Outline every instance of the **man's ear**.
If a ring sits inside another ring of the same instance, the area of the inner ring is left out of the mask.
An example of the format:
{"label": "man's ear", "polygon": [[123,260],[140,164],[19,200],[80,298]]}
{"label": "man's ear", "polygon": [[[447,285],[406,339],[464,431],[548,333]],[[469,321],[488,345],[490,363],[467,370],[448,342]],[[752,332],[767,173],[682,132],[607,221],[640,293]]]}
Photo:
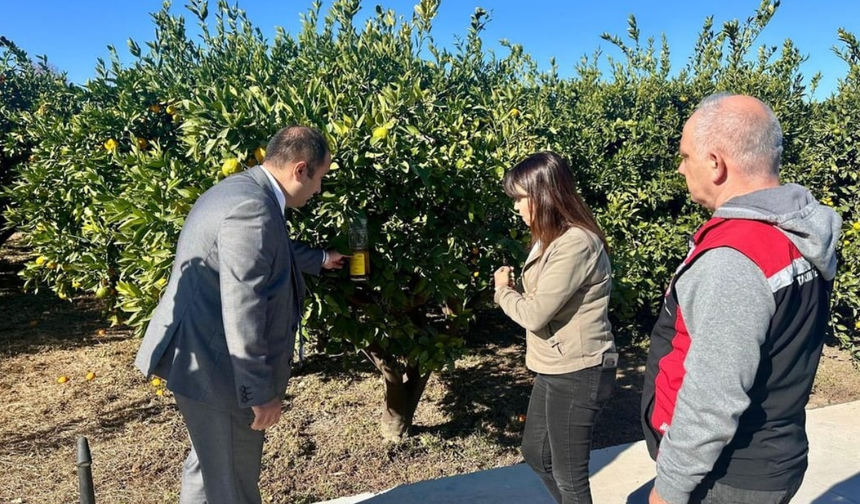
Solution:
{"label": "man's ear", "polygon": [[294,175],[296,180],[301,182],[308,178],[308,164],[304,161],[298,161],[293,167],[291,171]]}
{"label": "man's ear", "polygon": [[727,169],[725,159],[720,153],[716,152],[709,153],[709,162],[711,163],[709,167],[712,181],[716,185],[723,184],[727,178]]}

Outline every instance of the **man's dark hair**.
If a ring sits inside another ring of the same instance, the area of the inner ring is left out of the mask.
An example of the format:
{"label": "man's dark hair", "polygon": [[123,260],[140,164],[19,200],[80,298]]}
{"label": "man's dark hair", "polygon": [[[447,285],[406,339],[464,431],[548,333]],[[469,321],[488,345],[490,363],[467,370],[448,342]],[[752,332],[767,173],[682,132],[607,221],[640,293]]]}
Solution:
{"label": "man's dark hair", "polygon": [[276,169],[289,163],[303,161],[307,163],[309,176],[313,176],[317,167],[322,164],[326,156],[330,151],[328,144],[321,132],[313,128],[302,126],[288,126],[277,133],[272,137],[268,144],[265,157],[266,164]]}

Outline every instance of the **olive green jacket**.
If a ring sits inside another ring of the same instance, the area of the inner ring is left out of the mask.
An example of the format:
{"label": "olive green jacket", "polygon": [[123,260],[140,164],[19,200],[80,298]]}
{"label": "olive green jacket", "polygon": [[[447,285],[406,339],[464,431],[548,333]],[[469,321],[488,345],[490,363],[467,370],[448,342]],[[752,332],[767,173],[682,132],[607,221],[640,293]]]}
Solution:
{"label": "olive green jacket", "polygon": [[611,282],[611,268],[609,258],[600,239],[592,232],[576,227],[572,227],[547,247],[543,254],[532,254],[523,269],[522,277],[523,293],[508,287],[496,290],[494,299],[511,319],[527,330],[526,366],[533,372],[548,374],[561,374],[601,365],[604,352],[615,352],[615,345],[608,316]]}

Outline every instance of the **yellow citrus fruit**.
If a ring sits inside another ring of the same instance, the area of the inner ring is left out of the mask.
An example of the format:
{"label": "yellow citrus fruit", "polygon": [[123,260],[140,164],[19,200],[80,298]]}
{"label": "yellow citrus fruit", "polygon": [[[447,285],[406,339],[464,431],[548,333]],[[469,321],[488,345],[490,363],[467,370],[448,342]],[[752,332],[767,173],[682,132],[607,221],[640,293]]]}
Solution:
{"label": "yellow citrus fruit", "polygon": [[855,324],[855,329],[860,329],[860,321],[857,321]]}
{"label": "yellow citrus fruit", "polygon": [[136,142],[139,149],[143,150],[146,149],[149,145],[149,143],[145,138],[139,137],[137,139],[136,137]]}
{"label": "yellow citrus fruit", "polygon": [[77,289],[81,288],[82,284],[78,281],[73,281],[72,283],[72,287],[76,289]]}
{"label": "yellow citrus fruit", "polygon": [[388,135],[389,129],[384,126],[381,126],[374,129],[372,135],[372,140],[376,141],[377,140],[381,140],[385,139]]}
{"label": "yellow citrus fruit", "polygon": [[265,158],[266,153],[266,149],[262,146],[258,146],[254,151],[254,156],[257,162],[261,164],[262,164]]}
{"label": "yellow citrus fruit", "polygon": [[683,94],[680,98],[680,100],[682,103],[686,103],[688,100],[689,99],[685,96]]}
{"label": "yellow citrus fruit", "polygon": [[102,299],[106,297],[110,292],[110,289],[104,286],[101,286],[97,289],[96,294],[96,298],[98,299]]}
{"label": "yellow citrus fruit", "polygon": [[161,386],[162,382],[162,380],[156,377],[151,380],[151,385],[155,387],[157,387]]}
{"label": "yellow citrus fruit", "polygon": [[157,104],[154,104],[149,106],[149,110],[154,113],[158,113],[161,112],[161,105]]}
{"label": "yellow citrus fruit", "polygon": [[221,171],[224,176],[228,176],[237,173],[240,169],[241,165],[238,159],[232,157],[223,163]]}
{"label": "yellow citrus fruit", "polygon": [[63,375],[64,376],[59,376],[56,381],[60,384],[63,384],[69,381],[69,379],[67,376]]}
{"label": "yellow citrus fruit", "polygon": [[852,226],[855,231],[860,231],[860,222],[854,222]]}
{"label": "yellow citrus fruit", "polygon": [[175,115],[177,112],[177,110],[175,106],[173,105],[168,105],[166,109],[166,112],[171,115]]}
{"label": "yellow citrus fruit", "polygon": [[57,267],[57,263],[53,261],[49,261],[46,265],[47,268],[50,269],[54,269]]}
{"label": "yellow citrus fruit", "polygon": [[340,167],[338,163],[333,161],[330,165],[330,170],[333,171],[339,169]]}
{"label": "yellow citrus fruit", "polygon": [[155,393],[156,393],[156,395],[160,397],[163,396],[164,392],[162,389],[158,389]]}
{"label": "yellow citrus fruit", "polygon": [[47,262],[47,258],[44,256],[39,256],[35,261],[36,265],[38,265],[40,266],[46,263]]}
{"label": "yellow citrus fruit", "polygon": [[520,113],[520,111],[516,108],[512,108],[510,111],[510,113],[511,117],[515,118],[519,117]]}
{"label": "yellow citrus fruit", "polygon": [[91,371],[86,374],[85,379],[88,381],[93,380],[96,376],[97,375],[93,372]]}
{"label": "yellow citrus fruit", "polygon": [[476,278],[480,276],[480,273],[477,271],[476,270],[473,274],[474,277]]}
{"label": "yellow citrus fruit", "polygon": [[115,151],[118,146],[118,145],[117,141],[111,138],[104,142],[104,148],[109,151]]}

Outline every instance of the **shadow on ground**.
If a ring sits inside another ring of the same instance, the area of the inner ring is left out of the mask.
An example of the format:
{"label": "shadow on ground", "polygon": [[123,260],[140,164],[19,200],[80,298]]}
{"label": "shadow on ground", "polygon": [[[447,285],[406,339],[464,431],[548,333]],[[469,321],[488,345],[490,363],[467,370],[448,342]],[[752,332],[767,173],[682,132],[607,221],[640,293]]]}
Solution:
{"label": "shadow on ground", "polygon": [[[491,356],[495,359],[480,359],[478,364],[458,366],[454,372],[440,374],[440,380],[446,384],[447,392],[441,403],[442,407],[452,420],[446,423],[428,428],[417,427],[418,432],[435,432],[446,438],[461,436],[479,429],[494,433],[497,443],[509,447],[519,446],[523,426],[520,415],[526,413],[534,375],[525,368],[525,342],[523,330],[502,315],[488,311],[475,325],[468,339],[469,355]],[[594,435],[594,449],[642,440],[639,420],[639,406],[642,384],[642,367],[647,353],[637,347],[620,351],[622,356],[615,393],[601,414]]]}
{"label": "shadow on ground", "polygon": [[[52,291],[43,288],[36,292],[24,292],[24,280],[18,276],[30,254],[23,244],[20,235],[14,235],[0,249],[0,311],[3,315],[0,319],[0,356],[7,356],[36,353],[47,347],[54,348],[74,348],[92,345],[95,340],[91,337],[81,338],[81,334],[95,336],[98,330],[107,328],[102,304],[90,296],[82,296],[69,301],[60,300]],[[109,341],[117,331],[107,330],[101,341]],[[123,334],[116,337],[127,337]]]}
{"label": "shadow on ground", "polygon": [[162,405],[153,404],[147,398],[129,402],[112,404],[95,417],[79,415],[64,415],[60,420],[37,427],[25,432],[8,432],[0,437],[0,443],[11,453],[17,452],[24,453],[43,450],[49,451],[74,446],[80,435],[97,435],[101,442],[125,435],[124,431],[128,424],[149,424],[169,421]]}

